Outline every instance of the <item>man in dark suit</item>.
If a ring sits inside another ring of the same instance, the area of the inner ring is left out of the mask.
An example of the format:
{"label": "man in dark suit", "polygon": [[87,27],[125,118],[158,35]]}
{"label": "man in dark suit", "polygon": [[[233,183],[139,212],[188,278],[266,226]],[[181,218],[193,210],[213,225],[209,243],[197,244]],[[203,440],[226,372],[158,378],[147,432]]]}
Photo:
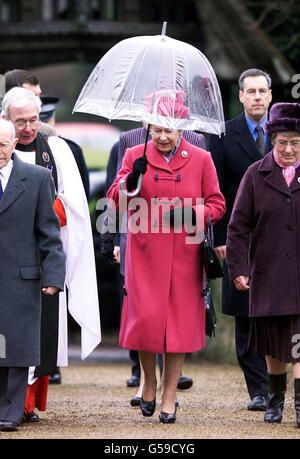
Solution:
{"label": "man in dark suit", "polygon": [[0,247],[0,265],[2,266],[0,280],[0,331],[2,346],[0,362],[0,430],[5,431],[17,430],[23,416],[27,387],[29,366],[39,365],[40,361],[41,295],[41,288],[44,294],[53,295],[64,288],[65,270],[65,256],[60,236],[59,222],[53,207],[55,190],[51,172],[39,166],[26,164],[15,155],[11,158],[18,140],[15,135],[14,125],[9,121],[0,118],[0,226],[1,230]]}
{"label": "man in dark suit", "polygon": [[258,69],[248,69],[242,73],[239,79],[239,99],[245,110],[235,118],[226,122],[226,135],[219,137],[211,135],[208,140],[208,149],[211,153],[217,170],[221,190],[226,200],[226,212],[224,216],[214,227],[214,233],[215,251],[224,262],[224,268],[225,274],[222,287],[222,313],[235,316],[236,351],[238,361],[243,371],[247,387],[251,400],[248,406],[248,410],[265,410],[266,406],[267,386],[267,373],[265,360],[263,356],[251,353],[247,350],[250,321],[248,316],[249,308],[249,296],[248,291],[239,291],[229,282],[226,261],[226,241],[227,229],[235,198],[241,179],[249,166],[260,159],[271,150],[271,145],[264,130],[264,125],[268,118],[268,108],[272,99],[271,86],[271,79],[269,75]]}

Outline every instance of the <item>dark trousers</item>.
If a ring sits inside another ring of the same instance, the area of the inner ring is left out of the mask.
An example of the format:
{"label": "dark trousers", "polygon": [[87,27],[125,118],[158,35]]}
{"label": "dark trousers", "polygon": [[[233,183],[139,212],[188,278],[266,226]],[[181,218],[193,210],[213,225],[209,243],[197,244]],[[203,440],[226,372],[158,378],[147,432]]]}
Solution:
{"label": "dark trousers", "polygon": [[137,376],[135,377],[140,378],[141,373],[140,369],[140,365],[138,351],[132,350],[129,351],[129,355],[131,362],[131,375],[133,376]]}
{"label": "dark trousers", "polygon": [[34,376],[39,377],[54,374],[57,372],[57,363],[58,341],[58,329],[59,307],[59,293],[52,295],[43,294],[42,297],[41,332],[41,364],[35,368]]}
{"label": "dark trousers", "polygon": [[[134,351],[132,349],[129,353],[131,362],[132,362],[132,376],[136,376],[136,377],[140,378],[140,364],[138,351]],[[162,354],[157,354],[157,364],[158,362],[160,372],[160,376],[162,376],[163,364]]]}
{"label": "dark trousers", "polygon": [[258,395],[262,395],[267,396],[268,388],[268,380],[266,362],[264,356],[248,351],[248,342],[250,326],[250,318],[246,317],[235,317],[235,327],[236,353],[238,362],[244,374],[247,387],[251,400]]}
{"label": "dark trousers", "polygon": [[13,368],[5,367],[0,367],[0,421],[8,421],[15,422],[20,425],[23,416],[28,384],[28,367]]}

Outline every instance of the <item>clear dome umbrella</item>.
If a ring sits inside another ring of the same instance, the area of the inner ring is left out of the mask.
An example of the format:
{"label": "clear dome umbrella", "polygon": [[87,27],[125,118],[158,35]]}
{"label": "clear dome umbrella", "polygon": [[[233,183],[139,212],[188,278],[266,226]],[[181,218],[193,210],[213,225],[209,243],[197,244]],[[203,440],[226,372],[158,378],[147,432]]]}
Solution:
{"label": "clear dome umbrella", "polygon": [[225,129],[222,100],[218,83],[215,73],[207,58],[196,48],[186,43],[171,38],[165,35],[166,22],[164,24],[162,34],[155,36],[140,36],[123,40],[109,50],[95,67],[84,86],[75,104],[73,112],[83,112],[101,116],[110,120],[117,119],[124,119],[162,126],[166,128],[175,129],[193,130],[220,135]]}

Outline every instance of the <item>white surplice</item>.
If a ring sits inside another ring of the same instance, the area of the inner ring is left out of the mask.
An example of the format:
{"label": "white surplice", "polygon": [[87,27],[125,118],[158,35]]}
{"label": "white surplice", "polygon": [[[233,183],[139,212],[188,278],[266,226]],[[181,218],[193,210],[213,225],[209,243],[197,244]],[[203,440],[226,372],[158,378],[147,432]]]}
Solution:
{"label": "white surplice", "polygon": [[[101,342],[101,330],[98,293],[93,240],[90,217],[87,200],[79,171],[72,152],[66,142],[58,137],[53,136],[48,138],[48,143],[53,155],[57,170],[58,185],[57,196],[62,202],[64,206],[67,220],[67,225],[61,228],[61,236],[66,257],[66,276],[65,283],[68,290],[68,306],[66,299],[66,291],[59,293],[59,334],[57,366],[68,366],[68,358],[67,313],[67,307],[74,320],[81,326],[81,358],[85,359]],[[16,154],[24,161],[35,163],[35,154],[16,150]]]}

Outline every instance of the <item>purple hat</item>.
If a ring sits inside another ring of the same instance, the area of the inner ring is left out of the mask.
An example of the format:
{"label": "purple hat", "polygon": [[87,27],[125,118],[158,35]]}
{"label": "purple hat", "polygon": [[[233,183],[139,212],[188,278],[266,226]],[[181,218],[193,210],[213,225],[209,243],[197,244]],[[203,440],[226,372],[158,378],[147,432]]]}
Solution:
{"label": "purple hat", "polygon": [[300,132],[300,103],[275,103],[272,107],[270,111],[269,117],[269,121],[265,125],[265,129],[268,136],[271,136],[273,133],[283,131],[295,131]]}

